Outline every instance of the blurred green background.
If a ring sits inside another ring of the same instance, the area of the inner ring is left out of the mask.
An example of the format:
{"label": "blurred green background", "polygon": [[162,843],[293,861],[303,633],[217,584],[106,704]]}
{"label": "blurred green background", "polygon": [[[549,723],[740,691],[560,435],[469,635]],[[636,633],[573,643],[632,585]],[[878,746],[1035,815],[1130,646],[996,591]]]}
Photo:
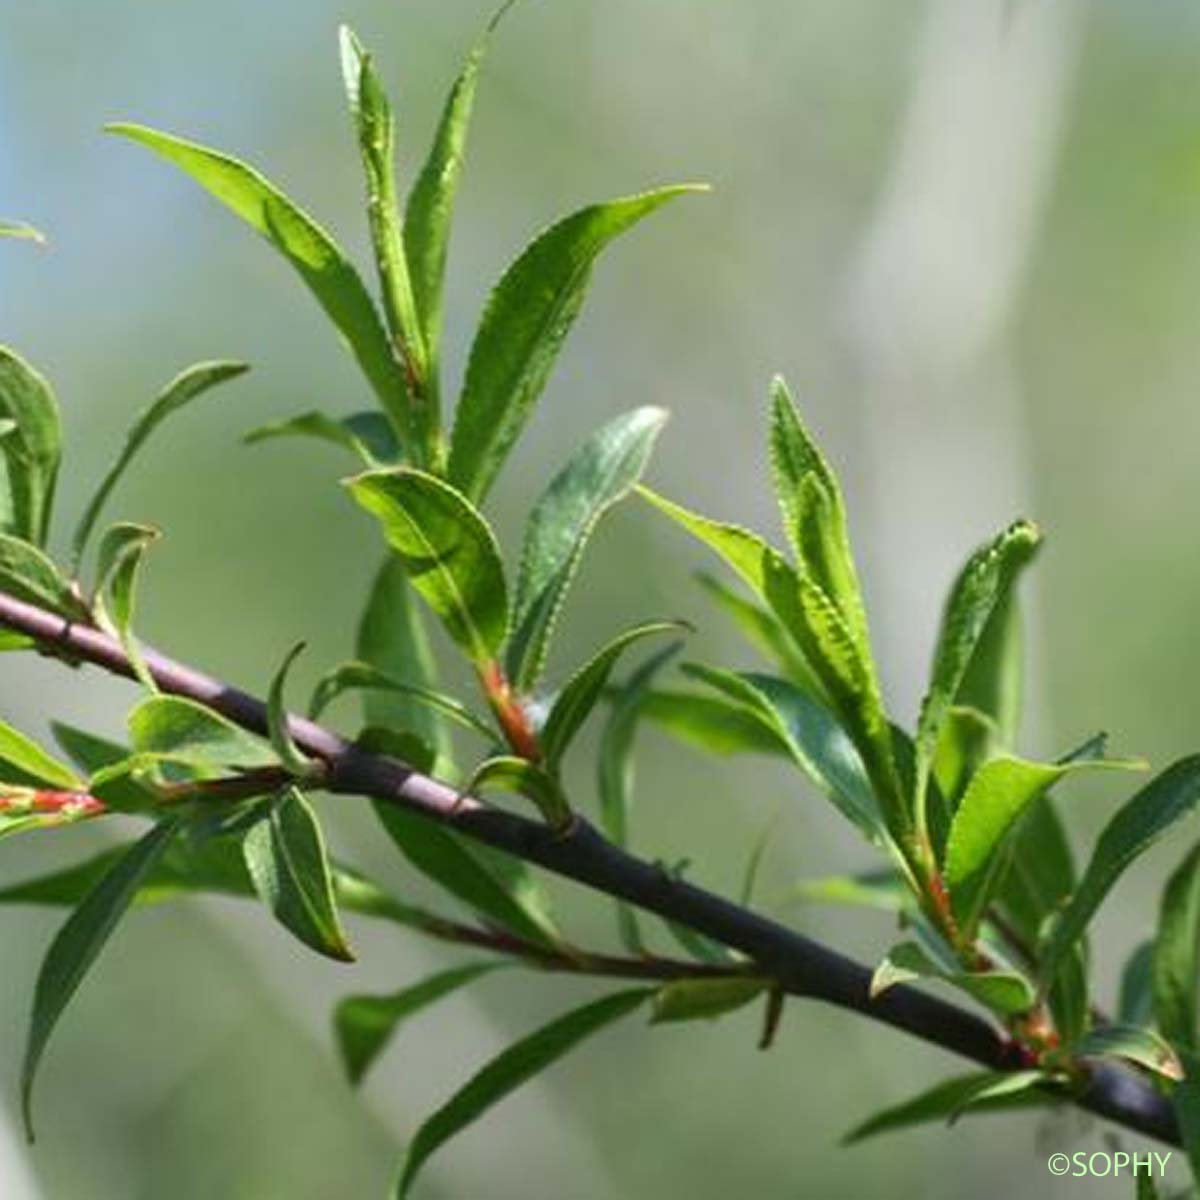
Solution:
{"label": "blurred green background", "polygon": [[[486,290],[531,233],[578,204],[676,179],[710,179],[714,194],[681,202],[622,242],[600,267],[587,309],[492,507],[512,556],[521,516],[566,450],[611,413],[648,402],[674,410],[651,478],[667,493],[714,514],[777,529],[763,469],[765,385],[783,370],[844,476],[888,693],[902,720],[914,715],[943,590],[968,547],[1021,511],[1042,521],[1050,537],[1031,588],[1028,751],[1055,754],[1099,728],[1160,765],[1200,744],[1195,709],[1200,404],[1200,10],[1185,0],[1085,4],[1080,0],[604,0],[526,0],[503,26],[483,85],[452,251],[448,359],[453,380]],[[61,507],[76,511],[134,413],[183,364],[205,357],[246,357],[256,371],[164,429],[118,496],[110,515],[155,521],[167,532],[146,576],[141,628],[150,641],[260,691],[287,646],[308,637],[307,676],[348,654],[363,588],[379,557],[375,533],[334,483],[347,464],[315,444],[238,445],[242,430],[314,406],[352,412],[367,395],[315,306],[280,260],[197,189],[143,151],[99,134],[103,120],[137,119],[240,153],[259,164],[363,256],[359,174],[337,76],[335,28],[349,20],[375,51],[398,99],[407,165],[420,159],[447,84],[487,13],[475,0],[294,0],[284,3],[0,0],[0,212],[47,229],[48,249],[6,244],[0,258],[0,334],[56,381],[70,436]],[[20,1146],[11,1105],[33,974],[60,913],[1,912],[0,1079],[12,1080],[0,1136],[2,1200],[324,1200],[380,1196],[402,1146],[424,1114],[504,1042],[594,990],[555,979],[496,977],[410,1025],[357,1099],[331,1058],[328,1010],[345,991],[395,987],[458,957],[378,927],[355,928],[360,964],[345,970],[307,956],[251,907],[213,901],[138,913],[120,933],[64,1022],[41,1081],[39,1145]],[[862,1020],[792,1001],[773,1053],[755,1052],[756,1016],[652,1033],[633,1022],[608,1033],[523,1092],[430,1164],[423,1196],[510,1198],[1129,1196],[1129,1184],[1050,1177],[1049,1151],[1104,1148],[1104,1130],[1074,1115],[989,1117],[842,1152],[837,1138],[859,1118],[962,1064]],[[852,834],[782,766],[704,761],[647,733],[641,743],[636,842],[647,855],[690,856],[696,880],[731,891],[763,822],[783,813],[764,871],[763,907],[868,959],[887,947],[887,921],[784,904],[791,880],[870,862]],[[682,614],[702,626],[692,653],[746,663],[689,580],[703,554],[632,504],[604,527],[578,585],[555,660],[565,669],[628,616]],[[132,690],[94,674],[11,660],[0,684],[1,715],[36,731],[53,714],[116,733]],[[1119,963],[1153,922],[1157,882],[1195,835],[1185,829],[1137,867],[1103,912],[1094,942],[1100,1000],[1110,1004]],[[425,895],[353,804],[325,804],[336,844],[408,894]],[[83,829],[3,844],[2,879],[77,857],[112,831]],[[1063,793],[1083,853],[1119,792],[1092,779]],[[608,906],[559,885],[555,897],[582,938],[611,937]],[[591,804],[591,771],[580,751],[576,796]]]}

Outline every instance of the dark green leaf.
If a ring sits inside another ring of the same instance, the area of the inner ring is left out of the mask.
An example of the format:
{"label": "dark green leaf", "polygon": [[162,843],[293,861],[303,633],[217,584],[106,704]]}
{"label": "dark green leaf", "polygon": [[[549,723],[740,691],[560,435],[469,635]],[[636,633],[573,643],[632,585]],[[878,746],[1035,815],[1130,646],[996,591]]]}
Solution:
{"label": "dark green leaf", "polygon": [[423,1124],[411,1143],[396,1190],[398,1200],[407,1196],[418,1172],[433,1153],[521,1085],[552,1065],[582,1041],[640,1006],[648,995],[647,989],[639,988],[614,993],[572,1011],[512,1045],[491,1061]]}
{"label": "dark green leaf", "polygon": [[325,441],[344,448],[362,460],[366,468],[395,465],[401,454],[393,427],[384,415],[376,411],[368,411],[337,419],[317,411],[309,411],[298,416],[258,427],[245,435],[243,440],[247,445],[282,437],[307,437]]}
{"label": "dark green leaf", "polygon": [[1146,1026],[1150,1023],[1152,1016],[1152,980],[1154,949],[1154,940],[1148,939],[1139,944],[1126,960],[1121,975],[1117,1008],[1117,1019],[1121,1024]]}
{"label": "dark green leaf", "polygon": [[546,823],[556,830],[564,831],[571,826],[573,818],[569,804],[557,780],[536,764],[525,759],[509,755],[501,755],[487,759],[474,770],[463,789],[467,793],[479,793],[485,790],[496,790],[523,796],[533,801]]}
{"label": "dark green leaf", "polygon": [[334,1012],[334,1029],[343,1064],[351,1082],[357,1085],[403,1023],[442,998],[506,964],[486,962],[452,968],[438,973],[416,984],[389,995],[357,995],[348,997],[339,1002]]}
{"label": "dark green leaf", "polygon": [[1197,1011],[1200,998],[1200,844],[1196,844],[1169,879],[1162,895],[1157,932],[1154,940],[1151,972],[1153,1013],[1159,1029],[1170,1043],[1189,1052],[1197,1051]]}
{"label": "dark green leaf", "polygon": [[450,636],[476,664],[492,660],[506,637],[508,626],[508,604],[502,561],[494,535],[484,518],[462,494],[435,477],[407,468],[364,473],[346,481],[357,503],[380,520],[387,542],[398,555],[412,583],[442,621]]}
{"label": "dark green leaf", "polygon": [[733,976],[729,977],[682,979],[665,984],[656,991],[653,996],[651,1023],[657,1024],[704,1019],[714,1019],[740,1008],[753,1001],[771,986],[770,979],[750,976]]}
{"label": "dark green leaf", "polygon": [[0,440],[0,454],[5,462],[9,503],[4,528],[7,533],[40,546],[46,540],[61,455],[61,430],[58,406],[50,385],[32,366],[9,348],[0,347],[0,419],[13,422],[11,428]]}
{"label": "dark green leaf", "polygon": [[137,452],[159,425],[194,399],[222,383],[241,375],[249,370],[248,364],[240,362],[218,361],[198,363],[188,367],[167,384],[151,404],[135,418],[122,449],[105,475],[79,521],[72,540],[72,557],[75,564],[80,561],[89,535],[107,499]]}
{"label": "dark green leaf", "polygon": [[903,942],[892,948],[876,970],[871,981],[870,992],[873,999],[894,985],[925,978],[937,978],[958,987],[989,1008],[1006,1016],[1018,1015],[1029,1011],[1036,1003],[1035,990],[1028,980],[1014,971],[998,969],[968,973],[949,958],[944,962],[935,961],[917,942]]}
{"label": "dark green leaf", "polygon": [[179,821],[171,818],[156,825],[116,861],[81,902],[56,935],[39,970],[21,1080],[21,1099],[26,1128],[32,1140],[32,1089],[36,1072],[50,1037],[65,1008],[125,912],[179,828]]}
{"label": "dark green leaf", "polygon": [[526,693],[535,686],[541,674],[556,620],[589,538],[603,515],[627,494],[643,473],[657,436],[668,416],[664,409],[645,407],[624,414],[597,431],[577,450],[537,502],[527,523],[514,604],[514,633],[507,652],[508,675],[516,689]]}
{"label": "dark green leaf", "polygon": [[1168,1079],[1179,1082],[1183,1077],[1183,1067],[1173,1049],[1163,1038],[1150,1029],[1126,1025],[1111,1024],[1097,1026],[1091,1029],[1076,1042],[1073,1052],[1080,1057],[1115,1057],[1127,1060]]}
{"label": "dark green leaf", "polygon": [[1172,1091],[1171,1100],[1181,1135],[1181,1140],[1189,1161],[1193,1177],[1200,1176],[1200,1062],[1190,1053],[1185,1060],[1185,1077]]}
{"label": "dark green leaf", "polygon": [[482,500],[525,425],[555,363],[562,344],[582,306],[593,262],[607,244],[614,238],[675,197],[698,188],[671,187],[584,208],[539,235],[506,272],[487,302],[471,349],[451,439],[449,478],[474,502]]}
{"label": "dark green leaf", "polygon": [[269,739],[278,759],[295,778],[302,779],[312,774],[314,764],[296,745],[290,733],[284,692],[289,671],[296,658],[305,648],[305,643],[299,642],[289,651],[272,681],[268,695],[268,723]]}
{"label": "dark green leaf", "polygon": [[723,696],[657,689],[647,693],[641,705],[641,715],[678,740],[711,754],[729,755],[745,753],[791,756],[786,742],[760,714]]}
{"label": "dark green leaf", "polygon": [[165,756],[202,767],[247,767],[276,765],[276,758],[268,747],[217,713],[194,701],[176,696],[157,695],[145,699],[131,711],[127,719],[133,751]]}
{"label": "dark green leaf", "polygon": [[342,961],[354,961],[337,913],[332,876],[319,823],[304,794],[292,786],[268,804],[263,815],[250,829],[242,842],[246,866],[257,893],[279,921],[302,942],[323,955]]}

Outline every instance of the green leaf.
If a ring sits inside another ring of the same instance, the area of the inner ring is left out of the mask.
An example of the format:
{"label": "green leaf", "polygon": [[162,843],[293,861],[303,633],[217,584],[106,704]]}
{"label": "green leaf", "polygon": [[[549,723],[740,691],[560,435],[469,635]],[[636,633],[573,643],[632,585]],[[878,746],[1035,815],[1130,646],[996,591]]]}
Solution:
{"label": "green leaf", "polygon": [[53,757],[35,742],[5,722],[0,721],[0,773],[5,783],[39,785],[52,789],[70,791],[82,791],[85,784],[73,770]]}
{"label": "green leaf", "polygon": [[940,979],[962,990],[992,1010],[1007,1016],[1018,1015],[1029,1011],[1036,1003],[1035,990],[1028,980],[1014,971],[998,970],[967,972],[951,961],[937,962],[916,942],[910,941],[899,944],[891,949],[875,971],[870,986],[870,994],[873,999],[897,984],[927,978]]}
{"label": "green leaf", "polygon": [[1043,985],[1053,979],[1056,970],[1068,952],[1082,936],[1092,917],[1122,873],[1138,856],[1193,810],[1200,797],[1200,756],[1191,756],[1178,761],[1161,773],[1118,811],[1102,831],[1082,879],[1064,908],[1052,924],[1038,955]]}
{"label": "green leaf", "polygon": [[79,618],[86,615],[69,582],[47,556],[33,544],[15,536],[0,533],[0,588],[17,598],[66,616]]}
{"label": "green leaf", "polygon": [[314,410],[280,421],[258,427],[244,435],[243,442],[248,445],[283,437],[304,437],[322,440],[346,449],[358,457],[366,468],[394,465],[402,456],[393,427],[384,415],[376,411],[366,411],[338,419]]}
{"label": "green leaf", "polygon": [[838,480],[805,428],[782,377],[774,378],[771,388],[770,450],[774,480],[786,530],[799,563],[831,600],[853,635],[863,658],[871,659],[866,616],[849,541],[844,503]]}
{"label": "green leaf", "polygon": [[1082,759],[1056,764],[1038,763],[1002,755],[984,764],[973,776],[953,818],[947,843],[944,876],[964,937],[971,936],[995,894],[1007,866],[1012,830],[1030,804],[1065,776],[1078,770],[1111,768],[1140,769],[1145,763],[1102,759]]}
{"label": "green leaf", "polygon": [[105,503],[131,461],[157,427],[192,401],[222,383],[244,374],[250,369],[247,363],[233,361],[199,362],[187,368],[169,382],[153,401],[135,418],[120,452],[106,473],[79,521],[72,539],[72,561],[76,566],[81,559],[87,540]]}
{"label": "green leaf", "polygon": [[557,773],[566,750],[588,716],[600,699],[613,667],[626,649],[644,638],[661,634],[689,631],[690,627],[680,621],[652,621],[633,626],[612,639],[569,679],[555,700],[540,733],[547,768],[553,775]]}
{"label": "green leaf", "polygon": [[404,857],[417,869],[467,906],[507,930],[542,946],[555,946],[559,940],[558,932],[546,914],[547,906],[535,879],[519,860],[507,860],[507,873],[501,873],[499,856],[486,858],[450,830],[444,829],[428,819],[395,806],[375,803],[373,807],[382,824]]}
{"label": "green leaf", "polygon": [[1020,608],[1015,590],[1010,589],[1000,594],[982,630],[955,698],[955,703],[972,708],[986,715],[994,724],[994,748],[1011,750],[1015,745],[1019,728],[1022,693],[1022,654],[1023,644]]}
{"label": "green leaf", "polygon": [[1031,522],[1017,521],[971,556],[953,585],[942,617],[928,690],[921,706],[916,739],[917,757],[916,812],[919,829],[925,827],[924,792],[931,762],[948,710],[956,700],[995,610],[1013,589],[1022,568],[1031,560],[1041,541],[1040,531]]}
{"label": "green leaf", "polygon": [[1200,845],[1196,844],[1170,878],[1162,894],[1157,931],[1153,943],[1150,980],[1154,1018],[1164,1037],[1172,1044],[1190,1052],[1197,1051],[1197,1010],[1200,999]]}
{"label": "green leaf", "polygon": [[659,1024],[704,1019],[715,1019],[749,1004],[772,986],[770,978],[732,976],[730,977],[681,979],[662,985],[653,995],[651,1024]]}
{"label": "green leaf", "polygon": [[32,226],[23,222],[18,222],[0,219],[0,237],[34,241],[39,244],[45,244],[46,240],[45,235]]}
{"label": "green leaf", "polygon": [[334,1029],[339,1051],[350,1082],[357,1085],[403,1023],[443,998],[506,964],[495,962],[483,962],[452,968],[437,973],[418,983],[388,995],[354,995],[340,1001],[334,1012]]}
{"label": "green leaf", "polygon": [[246,866],[257,893],[279,922],[305,944],[317,952],[342,962],[355,959],[348,945],[338,916],[331,872],[320,824],[302,791],[291,786],[268,804],[264,814],[248,831],[242,843]]}
{"label": "green leaf", "polygon": [[49,383],[31,365],[10,349],[0,346],[0,419],[12,422],[12,427],[0,440],[0,453],[6,466],[9,507],[5,522],[5,532],[39,546],[46,541],[61,454],[61,429],[58,405]]}
{"label": "green leaf", "polygon": [[400,430],[407,428],[403,401],[407,391],[403,371],[392,349],[376,309],[358,273],[331,237],[276,187],[249,165],[212,149],[134,124],[120,123],[107,126],[107,130],[143,144],[185,172],[280,251],[299,274],[351,350],[385,410]]}
{"label": "green leaf", "polygon": [[536,764],[525,759],[509,755],[499,755],[486,760],[474,770],[464,787],[464,793],[475,793],[490,789],[521,795],[533,801],[546,823],[557,831],[566,831],[573,824],[573,816],[567,799],[556,779]]}
{"label": "green leaf", "polygon": [[494,535],[483,517],[461,493],[437,478],[405,467],[364,473],[345,482],[358,503],[381,521],[385,538],[397,554],[414,586],[442,621],[449,635],[477,665],[494,658],[508,631],[508,605],[503,566]]}
{"label": "green leaf", "polygon": [[899,1130],[934,1121],[947,1120],[959,1113],[997,1111],[1044,1105],[1050,1101],[1046,1093],[1029,1091],[1004,1093],[980,1100],[977,1106],[972,1104],[995,1085],[1012,1077],[1009,1073],[989,1072],[976,1072],[943,1081],[904,1102],[879,1112],[844,1136],[841,1145],[846,1146],[879,1134]]}
{"label": "green leaf", "polygon": [[791,756],[787,744],[758,713],[721,696],[662,689],[656,689],[647,693],[641,705],[642,716],[676,739],[710,754],[729,755],[745,753]]}
{"label": "green leaf", "polygon": [[157,687],[145,663],[133,633],[133,622],[136,610],[136,595],[142,560],[147,550],[162,534],[157,528],[133,523],[117,523],[107,529],[101,539],[97,557],[97,597],[102,599],[102,618],[111,626],[124,648],[137,677],[149,691],[154,692]]}
{"label": "green leaf", "polygon": [[508,676],[519,692],[531,691],[541,674],[556,621],[587,543],[603,515],[629,493],[646,468],[656,437],[668,418],[664,409],[643,407],[622,415],[593,434],[572,456],[535,505],[526,528],[514,604],[514,631],[507,653]]}
{"label": "green leaf", "polygon": [[296,745],[290,733],[284,692],[289,671],[296,658],[305,648],[305,642],[299,642],[289,651],[272,681],[268,696],[268,723],[269,739],[278,759],[295,778],[302,779],[312,774],[314,763]]}
{"label": "green leaf", "polygon": [[[97,773],[126,761],[130,754],[125,747],[62,722],[51,722],[51,730],[60,748],[75,765],[89,776],[88,788],[95,794],[94,786]],[[127,776],[113,779],[102,789],[104,794],[98,797],[109,807],[128,812],[144,812],[154,809],[158,802],[154,792]]]}
{"label": "green leaf", "polygon": [[204,767],[247,767],[276,765],[276,757],[265,745],[219,714],[194,701],[176,696],[157,695],[145,699],[130,712],[127,720],[133,751],[159,755]]}
{"label": "green leaf", "polygon": [[1133,1025],[1148,1025],[1152,1017],[1152,979],[1155,944],[1153,939],[1146,939],[1138,945],[1126,960],[1121,973],[1117,1011],[1118,1023]]}
{"label": "green leaf", "polygon": [[681,185],[583,208],[538,236],[506,272],[487,302],[470,353],[451,438],[449,477],[472,501],[481,502],[525,425],[557,359],[561,347],[582,305],[594,260],[611,240],[678,195],[700,189]]}
{"label": "green leaf", "polygon": [[951,813],[957,809],[967,786],[978,769],[993,753],[998,731],[994,721],[984,713],[974,708],[955,705],[947,711],[931,764],[933,780],[946,800]]}
{"label": "green leaf", "polygon": [[1171,1100],[1180,1132],[1182,1144],[1187,1155],[1193,1176],[1200,1175],[1200,1064],[1193,1055],[1188,1055],[1185,1062],[1186,1077],[1172,1091]]}
{"label": "green leaf", "polygon": [[498,740],[497,731],[482,717],[454,698],[419,685],[396,680],[366,663],[348,662],[339,665],[328,672],[317,682],[309,707],[309,716],[316,720],[334,700],[349,690],[378,690],[406,696],[435,712],[439,713],[493,742]]}
{"label": "green leaf", "polygon": [[524,1083],[552,1065],[582,1041],[639,1007],[647,999],[648,989],[638,988],[614,993],[577,1008],[510,1046],[485,1066],[421,1126],[410,1145],[395,1193],[398,1200],[406,1197],[417,1174],[428,1159],[443,1145]]}
{"label": "green leaf", "polygon": [[912,896],[904,882],[893,870],[881,870],[850,876],[830,876],[800,881],[791,888],[787,898],[806,903],[818,903],[869,908],[891,913],[899,913],[911,904]]}
{"label": "green leaf", "polygon": [[1163,1038],[1150,1029],[1127,1025],[1112,1024],[1097,1026],[1088,1031],[1074,1046],[1075,1055],[1081,1057],[1114,1057],[1127,1060],[1167,1079],[1178,1081],[1183,1078],[1183,1067],[1174,1050]]}
{"label": "green leaf", "polygon": [[180,827],[177,819],[169,819],[156,825],[124,854],[87,894],[56,935],[39,970],[21,1080],[21,1098],[26,1130],[32,1140],[32,1090],[37,1069],[50,1037],[70,1000],[145,880]]}

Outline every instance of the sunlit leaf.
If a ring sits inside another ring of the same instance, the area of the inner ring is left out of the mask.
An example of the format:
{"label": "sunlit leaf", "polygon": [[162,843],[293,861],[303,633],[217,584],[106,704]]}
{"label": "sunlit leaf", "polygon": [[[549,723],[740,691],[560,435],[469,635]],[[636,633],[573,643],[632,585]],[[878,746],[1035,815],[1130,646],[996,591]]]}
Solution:
{"label": "sunlit leaf", "polygon": [[4,460],[9,501],[4,532],[39,546],[46,541],[61,455],[61,428],[58,405],[51,387],[44,377],[12,350],[0,346],[0,418],[13,424],[0,440],[0,455]]}
{"label": "sunlit leaf", "polygon": [[155,527],[123,522],[109,527],[102,536],[97,555],[97,576],[96,593],[101,601],[103,617],[108,620],[121,643],[139,680],[151,691],[157,690],[133,633],[139,575],[145,553],[162,534]]}
{"label": "sunlit leaf", "polygon": [[489,789],[522,796],[532,801],[545,821],[553,828],[561,831],[570,828],[573,819],[569,803],[558,781],[543,768],[525,759],[510,755],[498,755],[486,760],[474,769],[464,787],[465,792],[478,794]]}
{"label": "sunlit leaf", "polygon": [[201,766],[220,767],[247,767],[276,765],[276,757],[267,746],[219,714],[194,701],[177,696],[158,695],[145,699],[130,712],[127,721],[133,750],[166,756]]}
{"label": "sunlit leaf", "polygon": [[57,760],[31,739],[6,723],[0,720],[0,782],[37,785],[68,791],[84,790],[84,782],[70,767]]}
{"label": "sunlit leaf", "polygon": [[12,535],[0,533],[0,588],[17,598],[67,616],[84,617],[85,613],[69,582],[50,559],[32,543]]}

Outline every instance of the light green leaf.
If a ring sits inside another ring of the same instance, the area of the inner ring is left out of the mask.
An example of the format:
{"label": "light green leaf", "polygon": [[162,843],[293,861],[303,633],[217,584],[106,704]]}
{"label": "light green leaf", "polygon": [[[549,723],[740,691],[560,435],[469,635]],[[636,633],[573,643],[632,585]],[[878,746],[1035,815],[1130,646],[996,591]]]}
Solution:
{"label": "light green leaf", "polygon": [[642,639],[660,634],[690,631],[690,627],[680,621],[652,621],[634,626],[612,639],[569,679],[555,700],[540,733],[547,769],[557,775],[565,751],[600,698],[613,668],[624,651]]}
{"label": "light green leaf", "polygon": [[983,713],[995,724],[992,749],[1013,750],[1019,729],[1022,694],[1022,656],[1023,644],[1020,608],[1015,590],[1010,589],[1000,594],[980,634],[955,698],[955,703]]}
{"label": "light green leaf", "polygon": [[358,503],[381,521],[385,538],[397,554],[414,586],[442,621],[449,635],[477,665],[493,659],[508,633],[508,605],[503,566],[494,535],[483,517],[461,493],[437,478],[408,468],[363,473],[345,482]]}
{"label": "light green leaf", "polygon": [[134,420],[121,451],[106,473],[79,521],[72,539],[72,562],[77,566],[81,559],[87,540],[106,501],[133,458],[157,427],[196,398],[223,383],[246,373],[250,369],[247,363],[230,361],[196,363],[178,374]]}
{"label": "light green leaf", "polygon": [[350,1082],[357,1084],[404,1022],[448,995],[468,985],[483,976],[506,965],[498,962],[483,962],[452,968],[437,973],[418,983],[388,995],[353,995],[340,1001],[334,1012],[334,1029],[339,1051]]}
{"label": "light green leaf", "polygon": [[394,465],[402,457],[393,427],[382,413],[375,411],[356,413],[344,418],[333,418],[315,409],[281,421],[261,426],[243,435],[244,444],[253,444],[282,437],[307,437],[325,441],[346,449],[358,457],[366,468]]}
{"label": "light green leaf", "polygon": [[622,415],[593,434],[572,456],[535,505],[526,528],[514,603],[514,631],[507,653],[508,675],[517,690],[530,692],[541,675],[554,626],[588,540],[604,513],[629,493],[644,471],[656,438],[668,418],[664,409],[643,407]]}
{"label": "light green leaf", "polygon": [[0,419],[12,422],[12,426],[0,440],[0,454],[5,462],[9,503],[5,532],[41,547],[46,540],[61,455],[61,429],[58,405],[48,381],[13,350],[0,346]]}
{"label": "light green leaf", "polygon": [[157,691],[157,687],[147,668],[133,633],[133,623],[136,610],[136,594],[142,560],[147,550],[162,535],[156,527],[124,522],[111,525],[102,536],[97,556],[97,575],[96,596],[100,600],[101,616],[112,628],[124,648],[137,677],[150,692]]}
{"label": "light green leaf", "polygon": [[1138,856],[1191,812],[1200,800],[1200,756],[1191,756],[1178,761],[1159,775],[1124,805],[1103,829],[1080,883],[1059,915],[1053,922],[1039,954],[1043,985],[1051,979],[1068,952],[1082,936],[1092,917],[1122,873]]}
{"label": "light green leaf", "polygon": [[557,359],[562,344],[582,306],[593,261],[611,240],[678,195],[701,189],[681,185],[584,208],[539,235],[506,272],[487,302],[471,349],[451,439],[449,477],[472,501],[481,502],[525,425]]}
{"label": "light green leaf", "polygon": [[994,721],[984,713],[971,707],[954,705],[947,712],[931,764],[933,779],[946,802],[950,813],[957,809],[966,788],[975,772],[992,755],[997,739],[998,731]]}
{"label": "light green leaf", "polygon": [[130,712],[127,719],[133,751],[160,755],[204,767],[247,767],[276,765],[276,758],[267,746],[219,714],[194,701],[177,696],[157,695],[145,699]]}
{"label": "light green leaf", "polygon": [[278,759],[291,774],[299,780],[312,775],[314,764],[297,746],[292,738],[288,724],[288,714],[284,694],[288,675],[295,660],[305,648],[305,642],[299,642],[290,650],[273,678],[268,695],[268,723],[269,739]]}
{"label": "light green leaf", "polygon": [[1163,1038],[1150,1029],[1127,1025],[1113,1024],[1094,1027],[1079,1039],[1073,1049],[1077,1057],[1115,1057],[1125,1059],[1167,1079],[1178,1081],[1183,1078],[1183,1067],[1174,1050]]}
{"label": "light green leaf", "polygon": [[32,226],[26,223],[0,219],[0,237],[34,241],[39,244],[45,244],[47,239],[44,234]]}
{"label": "light green leaf", "polygon": [[0,588],[17,598],[67,616],[80,618],[86,615],[69,582],[47,556],[33,544],[15,536],[0,533]]}
{"label": "light green leaf", "polygon": [[790,757],[790,752],[786,743],[775,730],[759,713],[722,696],[663,689],[656,689],[647,693],[641,705],[642,716],[673,737],[709,754],[728,755],[752,753]]}
{"label": "light green leaf", "polygon": [[331,237],[277,188],[248,164],[209,148],[137,125],[121,123],[106,127],[112,132],[143,144],[184,171],[279,250],[301,276],[354,355],[376,395],[400,431],[406,428],[404,401],[407,389],[403,371],[390,345],[376,309],[358,273]]}
{"label": "light green leaf", "polygon": [[523,796],[533,801],[545,821],[554,829],[564,832],[572,825],[573,817],[569,803],[558,781],[545,770],[528,760],[509,755],[501,755],[487,759],[474,770],[463,789],[465,793],[477,793],[487,789],[493,789]]}
{"label": "light green leaf", "polygon": [[818,903],[869,908],[891,913],[899,913],[911,904],[913,896],[902,880],[893,870],[882,870],[850,876],[830,876],[800,881],[791,888],[787,897],[803,903]]}
{"label": "light green leaf", "polygon": [[512,1045],[491,1061],[423,1124],[412,1141],[395,1192],[396,1200],[404,1200],[422,1166],[438,1149],[523,1084],[552,1065],[582,1041],[639,1007],[647,999],[648,989],[639,988],[614,993],[575,1009]]}
{"label": "light green leaf", "polygon": [[1028,980],[1014,971],[998,970],[967,972],[951,961],[937,963],[919,943],[909,941],[893,947],[875,971],[869,988],[872,999],[896,984],[927,978],[940,979],[962,990],[989,1008],[1006,1016],[1017,1015],[1029,1011],[1036,1003],[1035,990]]}
{"label": "light green leaf", "polygon": [[0,721],[0,772],[4,783],[39,785],[56,790],[75,791],[84,790],[85,784],[70,767],[57,760],[31,739],[3,721]]}
{"label": "light green leaf", "polygon": [[704,1019],[715,1019],[749,1004],[771,987],[771,979],[751,976],[681,979],[662,985],[653,995],[651,1024],[659,1024]]}
{"label": "light green leaf", "polygon": [[32,1140],[32,1089],[37,1069],[50,1037],[70,1000],[144,882],[180,827],[177,819],[169,819],[159,823],[124,853],[79,904],[55,937],[39,970],[21,1080],[22,1108],[27,1132]]}
{"label": "light green leaf", "polygon": [[1193,1054],[1197,1050],[1197,1011],[1200,1002],[1200,844],[1196,844],[1167,882],[1162,895],[1157,931],[1153,943],[1150,979],[1154,1018],[1161,1033],[1172,1044]]}
{"label": "light green leaf", "polygon": [[[95,785],[98,774],[128,760],[129,752],[125,747],[62,722],[51,722],[51,728],[58,746],[77,767],[89,776],[88,789],[96,796]],[[154,809],[158,802],[154,792],[129,777],[111,779],[102,790],[104,794],[99,796],[108,807],[127,812],[144,812]]]}
{"label": "light green leaf", "polygon": [[342,962],[355,959],[348,945],[338,916],[331,872],[319,823],[303,792],[291,786],[267,804],[264,815],[251,826],[242,843],[246,866],[257,893],[279,922],[305,944],[317,952]]}
{"label": "light green leaf", "polygon": [[1138,944],[1126,960],[1121,973],[1117,1010],[1117,1019],[1120,1024],[1148,1026],[1152,1018],[1152,979],[1155,944],[1153,939],[1147,939]]}

